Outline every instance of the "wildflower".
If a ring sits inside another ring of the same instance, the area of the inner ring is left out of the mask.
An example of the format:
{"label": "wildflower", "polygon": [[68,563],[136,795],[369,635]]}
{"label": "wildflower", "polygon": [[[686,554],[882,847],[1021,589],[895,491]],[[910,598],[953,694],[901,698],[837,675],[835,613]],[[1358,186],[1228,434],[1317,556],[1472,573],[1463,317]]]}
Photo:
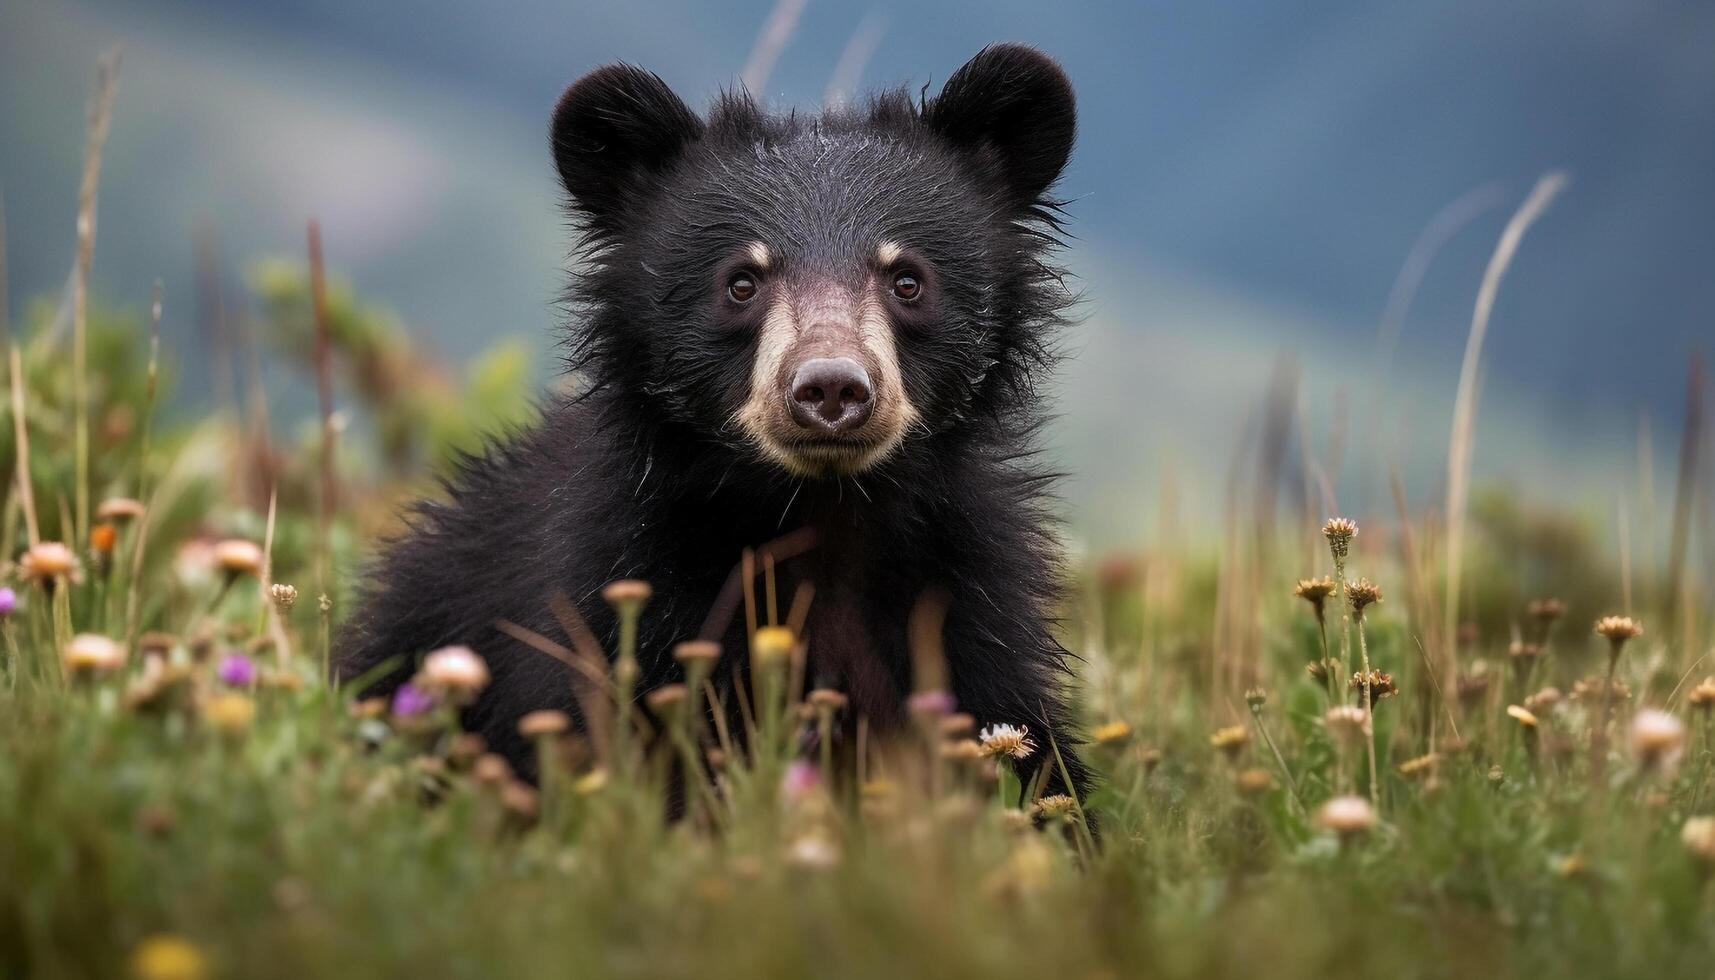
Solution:
{"label": "wildflower", "polygon": [[318,596],[318,611],[325,616],[331,613],[333,606],[333,601],[331,597],[325,593]]}
{"label": "wildflower", "polygon": [[841,854],[838,846],[821,833],[810,833],[799,837],[787,846],[785,857],[788,863],[796,867],[814,871],[825,870],[837,867],[841,859]]}
{"label": "wildflower", "polygon": [[288,613],[296,603],[299,595],[297,588],[292,585],[284,583],[275,583],[270,586],[269,594],[281,614]]}
{"label": "wildflower", "polygon": [[256,683],[258,672],[256,663],[247,655],[240,653],[231,653],[224,657],[217,668],[216,675],[221,682],[231,687],[248,687]]}
{"label": "wildflower", "polygon": [[1539,644],[1515,639],[1508,647],[1508,659],[1517,664],[1530,665],[1539,660],[1543,653],[1543,649]]}
{"label": "wildflower", "polygon": [[1326,682],[1327,678],[1340,666],[1337,660],[1330,658],[1310,662],[1306,666],[1306,673],[1311,677],[1319,682]]}
{"label": "wildflower", "polygon": [[1330,545],[1331,553],[1336,563],[1343,563],[1348,555],[1351,540],[1358,532],[1358,527],[1355,522],[1345,518],[1334,518],[1327,521],[1323,528],[1323,532]]}
{"label": "wildflower", "polygon": [[1274,788],[1275,782],[1272,773],[1265,769],[1257,767],[1251,767],[1240,771],[1234,775],[1235,786],[1240,794],[1248,796],[1259,795],[1269,791]]}
{"label": "wildflower", "polygon": [[1706,677],[1691,690],[1688,695],[1688,702],[1706,716],[1715,706],[1715,677]]}
{"label": "wildflower", "polygon": [[473,696],[489,683],[490,675],[486,662],[469,647],[456,645],[441,648],[430,653],[425,657],[418,678],[422,686],[463,699]]}
{"label": "wildflower", "polygon": [[1715,817],[1707,816],[1698,816],[1687,819],[1680,834],[1682,844],[1690,855],[1706,867],[1715,867]]}
{"label": "wildflower", "polygon": [[103,556],[111,554],[117,544],[118,533],[116,527],[110,523],[103,523],[95,524],[89,531],[89,542],[91,551]]}
{"label": "wildflower", "polygon": [[1498,788],[1505,782],[1505,775],[1504,771],[1500,765],[1496,764],[1491,766],[1487,774],[1487,778],[1491,785]]}
{"label": "wildflower", "polygon": [[1070,819],[1076,816],[1078,805],[1076,799],[1070,795],[1062,794],[1055,794],[1043,797],[1036,802],[1032,808],[1033,812],[1045,819]]}
{"label": "wildflower", "polygon": [[1367,685],[1371,704],[1397,695],[1399,691],[1392,675],[1375,668],[1367,674],[1360,672],[1355,673],[1348,685],[1350,690],[1359,695],[1361,701]]}
{"label": "wildflower", "polygon": [[229,578],[259,574],[264,562],[264,555],[260,546],[249,540],[235,538],[223,540],[214,545],[213,555],[215,563]]}
{"label": "wildflower", "polygon": [[11,587],[0,587],[0,619],[10,616],[15,610],[17,606],[17,594]]}
{"label": "wildflower", "polygon": [[1092,733],[1092,739],[1097,745],[1106,746],[1116,746],[1123,745],[1131,739],[1133,733],[1130,725],[1122,720],[1114,720],[1096,727]]}
{"label": "wildflower", "polygon": [[1015,759],[1025,759],[1035,751],[1035,746],[1029,737],[1028,726],[1014,726],[1007,724],[996,724],[985,728],[979,734],[980,742],[983,754],[988,757],[1007,757]]}
{"label": "wildflower", "polygon": [[1535,714],[1526,708],[1518,705],[1509,705],[1506,710],[1507,715],[1515,720],[1526,730],[1535,730],[1539,725],[1539,720]]}
{"label": "wildflower", "polygon": [[974,739],[965,738],[948,741],[941,746],[941,757],[954,762],[974,762],[986,757],[982,744]]}
{"label": "wildflower", "polygon": [[1325,576],[1321,578],[1303,579],[1298,581],[1293,591],[1294,596],[1301,598],[1310,604],[1318,620],[1323,620],[1327,598],[1336,591],[1336,584],[1333,578]]}
{"label": "wildflower", "polygon": [[1629,616],[1605,616],[1595,623],[1595,632],[1609,640],[1610,646],[1610,662],[1617,660],[1627,642],[1641,635],[1643,627]]}
{"label": "wildflower", "polygon": [[1685,744],[1686,736],[1684,725],[1677,717],[1657,709],[1645,709],[1637,712],[1630,729],[1631,749],[1643,768],[1671,770],[1677,765]]}
{"label": "wildflower", "polygon": [[207,959],[198,946],[183,937],[171,934],[156,934],[145,938],[133,949],[130,959],[131,974],[138,980],[201,980],[210,974]]}
{"label": "wildflower", "polygon": [[513,775],[512,767],[505,757],[495,753],[485,753],[477,758],[472,767],[471,776],[477,783],[491,787],[501,785],[511,780]]}
{"label": "wildflower", "polygon": [[81,565],[73,551],[64,544],[44,541],[29,548],[19,560],[19,573],[25,580],[33,580],[45,588],[51,588],[57,580],[64,578],[75,582],[81,578]]}
{"label": "wildflower", "polygon": [[1221,728],[1212,733],[1209,738],[1210,745],[1231,759],[1236,757],[1250,739],[1249,729],[1241,725],[1235,725]]}
{"label": "wildflower", "polygon": [[145,512],[145,505],[140,501],[130,498],[108,498],[99,504],[96,511],[96,518],[101,521],[116,524],[124,524],[142,517]]}
{"label": "wildflower", "polygon": [[652,595],[652,587],[645,581],[634,579],[621,579],[609,583],[602,591],[603,600],[616,608],[631,605],[640,606],[648,601]]}
{"label": "wildflower", "polygon": [[831,712],[842,710],[847,706],[848,700],[846,695],[836,690],[821,688],[811,690],[807,696],[807,702],[813,707],[819,710],[824,709]]}
{"label": "wildflower", "polygon": [[782,778],[781,791],[782,798],[789,803],[801,802],[818,793],[822,786],[821,774],[817,766],[802,759],[791,762]]}
{"label": "wildflower", "polygon": [[517,723],[517,729],[524,738],[533,739],[556,736],[567,732],[571,726],[570,716],[564,711],[552,709],[541,709],[524,714]]}
{"label": "wildflower", "polygon": [[645,702],[649,709],[659,715],[668,715],[676,713],[687,701],[689,693],[688,687],[680,682],[661,686],[649,692],[645,697]]}
{"label": "wildflower", "polygon": [[720,658],[722,648],[718,642],[706,640],[691,640],[676,644],[673,649],[673,658],[682,665],[689,666],[695,664],[711,664]]}
{"label": "wildflower", "polygon": [[933,720],[938,725],[939,720],[953,713],[956,709],[955,701],[949,692],[939,690],[917,691],[907,698],[908,712],[912,717],[921,721]]}
{"label": "wildflower", "polygon": [[413,719],[427,714],[436,707],[436,699],[430,692],[412,682],[401,685],[395,692],[391,704],[391,712],[395,717],[403,719]]}
{"label": "wildflower", "polygon": [[1564,616],[1566,609],[1565,605],[1561,600],[1554,598],[1545,598],[1531,601],[1527,606],[1527,616],[1538,623],[1546,633],[1547,628]]}
{"label": "wildflower", "polygon": [[1352,609],[1355,619],[1361,622],[1366,608],[1372,604],[1379,603],[1382,599],[1381,589],[1367,578],[1363,578],[1355,582],[1348,582],[1346,588],[1347,599]]}
{"label": "wildflower", "polygon": [[1434,769],[1440,763],[1442,756],[1435,752],[1431,752],[1399,763],[1396,768],[1400,775],[1409,779],[1415,779],[1433,774]]}
{"label": "wildflower", "polygon": [[1164,759],[1164,752],[1158,747],[1148,747],[1141,750],[1138,755],[1138,759],[1143,766],[1146,775],[1153,772]]}
{"label": "wildflower", "polygon": [[1331,831],[1346,839],[1369,832],[1376,825],[1377,819],[1374,809],[1368,800],[1360,796],[1348,795],[1332,798],[1323,804],[1316,814],[1315,823],[1323,829]]}
{"label": "wildflower", "polygon": [[85,633],[74,636],[67,644],[62,653],[64,665],[69,673],[76,676],[87,676],[110,673],[123,666],[127,657],[125,648],[112,639],[98,634]]}
{"label": "wildflower", "polygon": [[451,740],[448,750],[448,757],[456,763],[468,764],[480,757],[487,751],[487,743],[482,735],[472,732],[461,732]]}
{"label": "wildflower", "polygon": [[1260,688],[1251,688],[1246,690],[1245,698],[1247,705],[1253,712],[1257,712],[1266,705],[1268,697],[1266,691]]}
{"label": "wildflower", "polygon": [[1588,860],[1581,854],[1575,852],[1565,855],[1554,862],[1554,871],[1563,878],[1578,878],[1584,876],[1589,870]]}
{"label": "wildflower", "polygon": [[1609,693],[1614,701],[1625,701],[1630,699],[1631,693],[1628,685],[1617,679],[1607,681],[1599,677],[1588,677],[1575,682],[1573,696],[1574,700],[1583,701],[1595,700],[1599,701],[1603,699],[1605,690]]}
{"label": "wildflower", "polygon": [[524,783],[515,780],[504,784],[500,797],[502,805],[507,812],[521,823],[530,824],[538,818],[540,810],[539,796],[535,789]]}
{"label": "wildflower", "polygon": [[1492,678],[1487,672],[1479,670],[1468,674],[1461,675],[1456,681],[1456,695],[1459,701],[1467,705],[1481,702],[1485,697],[1490,687]]}
{"label": "wildflower", "polygon": [[752,657],[758,664],[766,666],[785,662],[791,654],[796,641],[792,629],[782,626],[760,627],[753,636],[751,646]]}
{"label": "wildflower", "polygon": [[1370,730],[1371,722],[1370,713],[1361,707],[1345,705],[1329,708],[1324,715],[1324,725],[1331,735],[1341,742],[1352,744],[1362,739]]}
{"label": "wildflower", "polygon": [[1557,687],[1548,686],[1526,697],[1523,704],[1526,709],[1538,714],[1542,714],[1558,705],[1563,699],[1562,693]]}
{"label": "wildflower", "polygon": [[228,735],[241,734],[250,727],[254,720],[256,709],[255,702],[244,694],[233,692],[216,695],[207,699],[202,706],[203,719],[217,732]]}

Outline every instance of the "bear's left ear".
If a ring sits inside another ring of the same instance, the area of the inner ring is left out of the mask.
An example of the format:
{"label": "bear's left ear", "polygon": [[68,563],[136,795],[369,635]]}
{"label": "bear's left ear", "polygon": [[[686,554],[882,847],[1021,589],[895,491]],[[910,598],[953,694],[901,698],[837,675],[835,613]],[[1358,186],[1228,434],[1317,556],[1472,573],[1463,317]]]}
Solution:
{"label": "bear's left ear", "polygon": [[585,213],[598,229],[614,230],[639,194],[646,192],[648,179],[668,168],[703,131],[703,123],[659,76],[636,67],[616,64],[596,69],[569,85],[554,109],[550,132],[551,147],[559,174],[576,207]]}
{"label": "bear's left ear", "polygon": [[1017,203],[1024,206],[1037,200],[1059,176],[1070,155],[1076,128],[1075,96],[1069,78],[1055,61],[1033,48],[1019,44],[995,44],[984,49],[951,76],[938,96],[925,108],[924,120],[949,141],[993,167]]}

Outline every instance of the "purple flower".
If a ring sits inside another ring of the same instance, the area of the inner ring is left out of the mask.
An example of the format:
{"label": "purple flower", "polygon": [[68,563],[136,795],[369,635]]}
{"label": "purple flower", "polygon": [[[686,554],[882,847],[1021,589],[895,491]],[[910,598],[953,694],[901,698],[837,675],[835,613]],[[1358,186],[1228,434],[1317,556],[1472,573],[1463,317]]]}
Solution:
{"label": "purple flower", "polygon": [[436,701],[432,694],[413,684],[407,683],[398,688],[393,699],[391,709],[395,716],[403,718],[417,717],[426,714],[436,706]]}
{"label": "purple flower", "polygon": [[17,595],[11,587],[0,587],[0,617],[7,617],[17,608]]}
{"label": "purple flower", "polygon": [[223,683],[232,687],[250,687],[256,682],[258,671],[254,660],[245,654],[235,652],[227,654],[217,666],[217,677]]}
{"label": "purple flower", "polygon": [[815,765],[803,760],[795,760],[788,768],[782,779],[782,794],[789,803],[802,801],[817,791],[822,783],[820,771]]}
{"label": "purple flower", "polygon": [[913,716],[932,719],[944,717],[953,713],[956,708],[955,700],[948,692],[940,690],[931,690],[914,693],[907,700],[908,710]]}

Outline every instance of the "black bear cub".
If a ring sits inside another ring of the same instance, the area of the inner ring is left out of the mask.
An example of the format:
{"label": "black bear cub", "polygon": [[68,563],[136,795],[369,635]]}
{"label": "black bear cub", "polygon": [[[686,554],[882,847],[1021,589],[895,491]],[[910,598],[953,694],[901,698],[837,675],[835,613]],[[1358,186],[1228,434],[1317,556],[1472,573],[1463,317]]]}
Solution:
{"label": "black bear cub", "polygon": [[552,706],[576,715],[566,666],[498,628],[507,622],[567,642],[551,602],[564,596],[611,650],[617,625],[600,594],[604,584],[628,577],[654,586],[639,634],[640,692],[680,679],[671,647],[695,637],[720,641],[724,658],[713,676],[727,686],[746,669],[746,615],[733,615],[728,584],[743,550],[786,538],[776,573],[782,603],[808,583],[806,684],[840,690],[877,733],[904,723],[913,682],[908,621],[926,592],[946,597],[942,636],[949,693],[980,724],[1028,725],[1036,751],[1023,767],[1042,765],[1052,734],[1081,796],[1087,773],[1075,755],[1064,689],[1067,656],[1050,629],[1059,588],[1055,536],[1045,499],[1047,475],[1033,463],[1041,378],[1070,298],[1053,261],[1062,203],[1050,194],[1074,145],[1074,91],[1056,62],[1026,46],[992,45],[956,71],[932,100],[900,89],[818,114],[769,114],[746,93],[725,93],[702,119],[655,75],[629,66],[605,66],[571,84],[552,113],[551,146],[586,260],[570,288],[569,366],[582,386],[546,407],[540,424],[468,462],[448,480],[446,499],[417,506],[408,533],[387,548],[341,646],[339,671],[349,679],[397,662],[371,693],[396,689],[428,650],[466,644],[487,659],[493,679],[464,720],[528,775],[534,763],[514,724],[523,713]]}

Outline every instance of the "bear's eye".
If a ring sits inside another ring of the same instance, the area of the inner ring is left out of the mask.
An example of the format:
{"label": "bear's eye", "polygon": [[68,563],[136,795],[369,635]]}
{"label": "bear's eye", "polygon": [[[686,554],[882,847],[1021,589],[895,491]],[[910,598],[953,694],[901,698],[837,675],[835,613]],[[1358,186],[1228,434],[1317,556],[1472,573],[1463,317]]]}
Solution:
{"label": "bear's eye", "polygon": [[734,302],[741,305],[746,304],[754,298],[758,290],[754,277],[748,273],[736,273],[727,283],[727,295]]}
{"label": "bear's eye", "polygon": [[894,296],[903,302],[911,302],[917,299],[922,291],[922,285],[918,277],[908,272],[903,272],[896,275],[893,281],[891,289]]}

